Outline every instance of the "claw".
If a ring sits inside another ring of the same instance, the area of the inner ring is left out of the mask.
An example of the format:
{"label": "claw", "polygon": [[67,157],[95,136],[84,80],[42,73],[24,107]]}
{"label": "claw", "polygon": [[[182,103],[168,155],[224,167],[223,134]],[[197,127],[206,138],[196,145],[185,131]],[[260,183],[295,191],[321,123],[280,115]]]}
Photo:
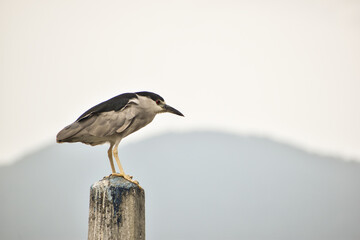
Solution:
{"label": "claw", "polygon": [[136,180],[131,179],[134,177],[129,175],[118,173],[113,173],[108,176],[109,177],[113,176],[120,177],[121,177],[135,184],[139,187],[141,188],[141,186],[140,186],[138,181]]}

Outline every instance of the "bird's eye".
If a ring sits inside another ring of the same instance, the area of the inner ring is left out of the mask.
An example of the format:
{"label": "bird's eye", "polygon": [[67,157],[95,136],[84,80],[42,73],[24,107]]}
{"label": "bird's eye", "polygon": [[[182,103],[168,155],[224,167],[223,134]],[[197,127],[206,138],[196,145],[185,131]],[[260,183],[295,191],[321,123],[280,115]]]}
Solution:
{"label": "bird's eye", "polygon": [[156,104],[158,105],[162,102],[160,100],[156,100]]}

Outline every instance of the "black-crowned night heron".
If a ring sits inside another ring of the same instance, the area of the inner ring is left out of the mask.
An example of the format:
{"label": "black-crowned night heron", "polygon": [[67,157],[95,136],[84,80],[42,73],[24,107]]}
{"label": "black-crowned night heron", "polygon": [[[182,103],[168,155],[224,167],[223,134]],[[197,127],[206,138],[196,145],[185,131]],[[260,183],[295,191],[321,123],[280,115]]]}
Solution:
{"label": "black-crowned night heron", "polygon": [[[69,142],[80,142],[94,146],[99,144],[110,143],[110,147],[108,151],[108,157],[110,161],[112,171],[111,175],[123,177],[129,181],[139,184],[133,180],[131,176],[125,174],[120,162],[118,155],[118,146],[121,140],[130,134],[136,131],[150,123],[158,113],[169,112],[180,116],[184,116],[181,112],[170,106],[165,104],[164,99],[153,92],[145,92],[126,93],[116,96],[91,108],[80,116],[75,122],[66,127],[58,133],[56,139],[58,143]],[[120,173],[116,173],[113,161],[113,156],[115,157]]]}

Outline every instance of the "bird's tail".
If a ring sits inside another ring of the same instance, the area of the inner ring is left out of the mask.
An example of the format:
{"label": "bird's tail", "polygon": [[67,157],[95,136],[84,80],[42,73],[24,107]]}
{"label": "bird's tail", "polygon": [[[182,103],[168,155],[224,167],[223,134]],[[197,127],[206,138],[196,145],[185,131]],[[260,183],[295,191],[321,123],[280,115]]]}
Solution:
{"label": "bird's tail", "polygon": [[76,134],[80,132],[82,128],[78,122],[75,122],[67,126],[58,133],[56,137],[56,142],[58,143],[69,142],[73,142],[72,139]]}

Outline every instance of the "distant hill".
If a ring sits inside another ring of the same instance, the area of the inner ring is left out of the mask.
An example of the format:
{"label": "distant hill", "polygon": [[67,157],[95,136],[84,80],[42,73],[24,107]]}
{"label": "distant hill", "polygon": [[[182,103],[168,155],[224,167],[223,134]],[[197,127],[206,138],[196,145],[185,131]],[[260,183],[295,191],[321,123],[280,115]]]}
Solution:
{"label": "distant hill", "polygon": [[[288,145],[257,137],[233,135],[216,132],[196,132],[179,134],[167,134],[142,141],[135,144],[120,144],[119,154],[126,172],[135,176],[146,191],[146,223],[148,240],[216,240],[290,240],[360,240],[360,164],[312,154]],[[87,239],[88,200],[90,185],[111,172],[106,153],[107,146],[90,147],[82,144],[52,145],[25,157],[14,164],[0,168],[0,239],[9,240],[58,240]]]}

